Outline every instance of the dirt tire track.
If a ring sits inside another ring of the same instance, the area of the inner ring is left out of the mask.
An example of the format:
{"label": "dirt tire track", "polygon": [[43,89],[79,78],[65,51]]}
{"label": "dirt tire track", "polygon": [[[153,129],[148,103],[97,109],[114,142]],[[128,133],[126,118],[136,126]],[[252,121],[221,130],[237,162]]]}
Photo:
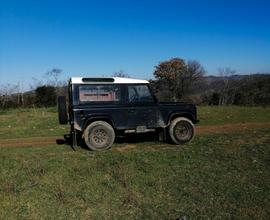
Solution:
{"label": "dirt tire track", "polygon": [[[213,125],[201,126],[196,126],[196,135],[218,134],[225,133],[239,132],[249,130],[256,129],[260,129],[270,128],[270,123],[239,123],[237,124]],[[37,147],[46,146],[57,144],[56,142],[59,138],[59,140],[63,140],[63,136],[52,136],[48,137],[32,137],[28,138],[10,139],[4,139],[0,140],[0,148],[3,147],[22,147],[33,146]]]}
{"label": "dirt tire track", "polygon": [[50,145],[57,144],[56,141],[59,139],[63,139],[63,136],[52,136],[48,137],[33,137],[27,138],[9,139],[4,139],[0,140],[0,147],[17,147],[38,146],[46,146]]}
{"label": "dirt tire track", "polygon": [[196,127],[196,134],[199,135],[212,134],[229,133],[243,131],[255,129],[260,129],[270,128],[270,123],[239,123],[235,124],[231,124],[217,125],[197,126]]}

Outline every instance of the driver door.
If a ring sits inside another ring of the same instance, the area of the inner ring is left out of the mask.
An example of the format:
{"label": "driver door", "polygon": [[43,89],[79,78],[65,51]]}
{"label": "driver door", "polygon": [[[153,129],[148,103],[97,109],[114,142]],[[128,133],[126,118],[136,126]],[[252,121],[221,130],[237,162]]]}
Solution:
{"label": "driver door", "polygon": [[133,85],[131,84],[126,86],[129,88],[127,89],[128,93],[128,107],[129,105],[128,112],[128,125],[129,127],[140,131],[143,132],[143,129],[152,128],[153,128],[157,127],[158,119],[160,118],[160,114],[159,109],[147,85]]}

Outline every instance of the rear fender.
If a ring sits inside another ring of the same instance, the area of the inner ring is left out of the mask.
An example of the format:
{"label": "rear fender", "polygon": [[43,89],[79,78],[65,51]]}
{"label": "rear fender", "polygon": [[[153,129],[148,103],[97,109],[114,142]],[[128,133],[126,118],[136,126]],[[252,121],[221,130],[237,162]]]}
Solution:
{"label": "rear fender", "polygon": [[105,115],[100,115],[96,116],[92,116],[87,118],[83,124],[82,129],[82,130],[86,130],[84,129],[91,123],[95,121],[104,121],[108,123],[114,128],[115,128],[115,125],[113,121],[109,116]]}

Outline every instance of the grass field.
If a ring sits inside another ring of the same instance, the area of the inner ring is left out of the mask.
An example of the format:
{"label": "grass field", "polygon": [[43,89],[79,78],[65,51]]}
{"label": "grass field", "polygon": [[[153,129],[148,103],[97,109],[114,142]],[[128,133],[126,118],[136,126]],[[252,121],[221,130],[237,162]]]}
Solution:
{"label": "grass field", "polygon": [[[213,218],[226,219],[230,218],[243,219],[270,219],[270,128],[238,131],[237,133],[215,134],[206,134],[197,136],[192,143],[184,145],[180,147],[158,142],[131,143],[115,144],[111,150],[98,153],[79,148],[75,152],[67,145],[56,145],[40,147],[0,147],[0,219],[175,219],[185,216],[189,219]],[[22,111],[16,110],[5,112],[0,112],[0,139],[26,137],[63,135],[66,131],[66,127],[58,126],[55,109],[43,109],[33,110],[27,109]],[[223,108],[214,107],[202,107],[198,109],[202,126],[244,123],[265,123],[270,121],[270,108],[256,108],[232,107]],[[31,126],[38,128],[31,132]],[[27,119],[35,119],[34,123]]]}
{"label": "grass field", "polygon": [[9,138],[35,137],[44,137],[51,136],[62,135],[68,131],[68,126],[63,126],[59,125],[58,121],[57,108],[39,108],[37,109],[17,109],[2,111],[0,111],[0,139]]}
{"label": "grass field", "polygon": [[[12,110],[0,111],[0,139],[11,138],[33,137],[37,137],[58,136],[68,132],[68,126],[63,126],[59,125],[57,116],[57,112],[56,108],[41,108],[37,109],[24,109]],[[200,120],[200,126],[209,125],[219,125],[231,123],[249,123],[254,122],[261,123],[270,122],[270,108],[254,107],[239,107],[235,106],[227,107],[208,107],[198,107],[198,116]]]}

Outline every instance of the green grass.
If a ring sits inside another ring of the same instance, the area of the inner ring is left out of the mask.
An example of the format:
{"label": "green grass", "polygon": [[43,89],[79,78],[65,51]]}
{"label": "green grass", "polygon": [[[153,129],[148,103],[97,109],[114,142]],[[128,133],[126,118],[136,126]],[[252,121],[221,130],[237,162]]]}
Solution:
{"label": "green grass", "polygon": [[184,216],[192,218],[245,219],[270,219],[270,193],[270,129],[241,132],[237,134],[211,135],[197,137],[192,143],[181,147],[160,143],[151,142],[134,144],[115,144],[112,150],[99,153],[80,149],[74,152],[67,145],[35,148],[31,147],[19,148],[0,148],[0,219],[174,219]]}
{"label": "green grass", "polygon": [[[69,126],[60,126],[58,123],[58,117],[56,108],[39,108],[37,109],[21,109],[0,111],[0,139],[9,138],[34,137],[51,136],[55,136],[62,135],[68,132]],[[217,125],[231,123],[248,123],[252,122],[261,123],[270,122],[270,108],[254,107],[239,107],[235,106],[223,107],[217,107],[209,106],[207,107],[198,107],[198,117],[200,120],[200,125]]]}
{"label": "green grass", "polygon": [[0,111],[0,139],[9,138],[34,137],[53,136],[62,135],[68,132],[68,126],[63,126],[59,125],[58,121],[56,108],[38,108],[36,109],[14,109],[10,110]]}
{"label": "green grass", "polygon": [[[150,142],[131,144],[115,144],[111,150],[103,152],[93,152],[79,148],[74,153],[68,145],[59,145],[42,147],[0,148],[0,219],[174,219],[185,216],[189,218],[248,219],[269,219],[270,215],[270,129],[255,129],[237,133],[214,135],[197,136],[191,144],[179,147],[164,143]],[[58,126],[57,112],[55,108],[21,109],[6,111],[0,111],[0,139],[11,138],[49,136],[62,135],[68,132],[68,126]],[[235,123],[270,123],[270,109],[258,107],[199,107],[198,112],[201,126]]]}
{"label": "green grass", "polygon": [[200,106],[202,107],[198,107],[198,116],[200,120],[200,125],[219,125],[231,123],[263,123],[270,122],[270,109],[269,107],[265,108],[261,107],[250,107],[228,106]]}

